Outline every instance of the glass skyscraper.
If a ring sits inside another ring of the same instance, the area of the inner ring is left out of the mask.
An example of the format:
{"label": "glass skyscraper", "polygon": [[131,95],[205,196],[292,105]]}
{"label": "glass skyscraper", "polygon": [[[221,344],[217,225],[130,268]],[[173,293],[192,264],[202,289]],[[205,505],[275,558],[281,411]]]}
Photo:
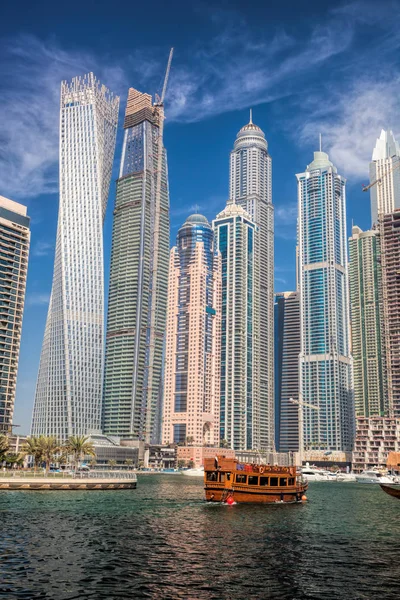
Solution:
{"label": "glass skyscraper", "polygon": [[124,140],[116,196],[113,226],[106,347],[103,410],[103,433],[155,443],[159,442],[161,434],[162,369],[164,337],[166,318],[169,253],[169,195],[166,152],[163,143],[164,108],[160,103],[153,104],[151,96],[129,88],[124,125]]}
{"label": "glass skyscraper", "polygon": [[274,444],[274,242],[274,230],[272,196],[272,162],[264,132],[254,123],[250,112],[250,122],[238,132],[230,158],[230,191],[228,203],[238,204],[246,211],[257,228],[254,243],[254,292],[257,298],[254,308],[257,327],[253,332],[256,341],[253,366],[257,392],[259,396],[256,402],[259,422],[257,426],[259,433],[253,438],[253,448],[273,450]]}
{"label": "glass skyscraper", "polygon": [[24,308],[30,239],[30,220],[27,214],[27,208],[20,204],[0,195],[0,250],[1,254],[0,265],[0,434],[12,434],[12,427],[20,346],[23,313]]}
{"label": "glass skyscraper", "polygon": [[391,213],[396,209],[400,209],[400,170],[399,166],[400,156],[400,147],[395,138],[392,131],[388,130],[382,130],[379,138],[377,139],[370,164],[370,182],[380,180],[379,183],[370,188],[372,225],[377,226],[380,215]]}
{"label": "glass skyscraper", "polygon": [[386,352],[384,339],[382,277],[380,242],[379,230],[362,231],[358,226],[353,226],[352,235],[349,239],[350,265],[349,274],[351,309],[351,326],[354,379],[354,391],[355,413],[357,417],[388,416],[386,361]]}
{"label": "glass skyscraper", "polygon": [[91,73],[83,78],[74,78],[71,83],[63,82],[61,86],[60,143],[60,196],[53,283],[40,361],[32,423],[32,435],[54,435],[61,439],[99,429],[101,424],[102,377],[103,372],[104,300],[103,223],[107,204],[114,154],[119,104],[119,98],[112,95]]}
{"label": "glass skyscraper", "polygon": [[221,314],[221,265],[219,253],[215,250],[214,233],[206,218],[198,214],[190,216],[179,230],[176,247],[172,248],[170,258],[166,339],[162,443],[186,443],[188,438],[194,446],[218,445],[219,438],[220,382],[220,336]]}
{"label": "glass skyscraper", "polygon": [[220,438],[227,441],[230,447],[236,450],[249,450],[255,448],[262,448],[262,442],[267,436],[267,423],[263,416],[260,402],[259,371],[260,367],[259,310],[259,290],[254,279],[257,268],[255,248],[256,227],[249,216],[239,204],[229,204],[217,217],[213,222],[217,247],[221,253],[222,269],[221,375],[220,408]]}
{"label": "glass skyscraper", "polygon": [[350,351],[350,333],[346,220],[345,180],[329,160],[328,155],[322,151],[314,153],[314,159],[305,172],[297,175],[298,185],[298,231],[301,328],[300,385],[303,401],[318,406],[320,410],[304,407],[304,450],[352,451],[354,420],[353,414],[352,363]]}

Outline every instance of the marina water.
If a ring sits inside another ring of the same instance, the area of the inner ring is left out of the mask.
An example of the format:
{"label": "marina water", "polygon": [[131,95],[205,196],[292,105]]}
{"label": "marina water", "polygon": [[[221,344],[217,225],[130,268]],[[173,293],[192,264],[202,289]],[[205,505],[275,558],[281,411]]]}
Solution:
{"label": "marina water", "polygon": [[384,494],[377,485],[361,485],[349,483],[311,483],[308,492],[309,502],[304,505],[276,505],[272,506],[238,505],[230,507],[203,503],[203,480],[175,475],[138,476],[138,489],[125,491],[25,492],[0,492],[0,597],[8,600],[21,599],[81,600],[154,599],[219,600],[278,599],[285,600],[320,599],[357,600],[366,599],[393,600],[399,597],[400,564],[400,536],[399,501]]}

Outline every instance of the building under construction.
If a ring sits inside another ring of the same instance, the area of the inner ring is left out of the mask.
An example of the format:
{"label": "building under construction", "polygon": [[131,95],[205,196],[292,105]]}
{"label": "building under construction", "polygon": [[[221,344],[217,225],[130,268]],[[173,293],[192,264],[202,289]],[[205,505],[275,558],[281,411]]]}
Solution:
{"label": "building under construction", "polygon": [[103,433],[138,439],[148,442],[157,442],[160,436],[160,429],[163,343],[166,317],[169,252],[169,198],[166,153],[163,144],[163,124],[164,118],[163,99],[153,104],[151,96],[131,88],[129,92],[124,124],[124,139],[114,212],[106,346],[104,393],[103,404]]}
{"label": "building under construction", "polygon": [[380,221],[381,252],[382,270],[382,287],[384,318],[384,334],[386,350],[388,398],[389,417],[400,417],[400,208],[393,212],[381,216]]}

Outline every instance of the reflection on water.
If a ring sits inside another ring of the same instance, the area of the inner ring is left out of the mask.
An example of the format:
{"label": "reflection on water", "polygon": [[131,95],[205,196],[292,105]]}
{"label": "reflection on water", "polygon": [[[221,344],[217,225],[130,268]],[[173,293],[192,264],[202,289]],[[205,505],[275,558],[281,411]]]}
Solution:
{"label": "reflection on water", "polygon": [[385,600],[398,598],[400,542],[399,501],[384,494],[379,487],[344,483],[312,483],[309,488],[307,505],[265,506],[237,505],[232,507],[204,504],[202,480],[173,476],[140,476],[137,490],[74,492],[0,492],[0,599],[104,600],[152,598],[156,599],[221,600],[280,599],[284,600],[323,599],[357,600],[378,598]]}

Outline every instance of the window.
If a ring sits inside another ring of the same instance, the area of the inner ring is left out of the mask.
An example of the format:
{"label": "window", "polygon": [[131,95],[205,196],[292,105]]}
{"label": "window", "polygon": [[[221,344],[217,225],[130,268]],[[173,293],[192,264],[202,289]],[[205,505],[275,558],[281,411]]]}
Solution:
{"label": "window", "polygon": [[260,486],[268,486],[269,482],[269,477],[260,477]]}
{"label": "window", "polygon": [[295,479],[293,478],[289,478],[288,483],[289,486],[295,485]]}
{"label": "window", "polygon": [[207,472],[206,476],[206,480],[209,481],[217,481],[217,472],[213,471],[211,472]]}
{"label": "window", "polygon": [[288,481],[286,477],[284,478],[280,478],[280,486],[286,486],[288,485],[287,481]]}
{"label": "window", "polygon": [[258,476],[249,476],[248,479],[248,485],[258,485]]}
{"label": "window", "polygon": [[278,486],[278,477],[271,477],[270,480],[270,486]]}
{"label": "window", "polygon": [[243,474],[236,474],[236,483],[241,483],[245,484],[247,479],[247,476]]}

